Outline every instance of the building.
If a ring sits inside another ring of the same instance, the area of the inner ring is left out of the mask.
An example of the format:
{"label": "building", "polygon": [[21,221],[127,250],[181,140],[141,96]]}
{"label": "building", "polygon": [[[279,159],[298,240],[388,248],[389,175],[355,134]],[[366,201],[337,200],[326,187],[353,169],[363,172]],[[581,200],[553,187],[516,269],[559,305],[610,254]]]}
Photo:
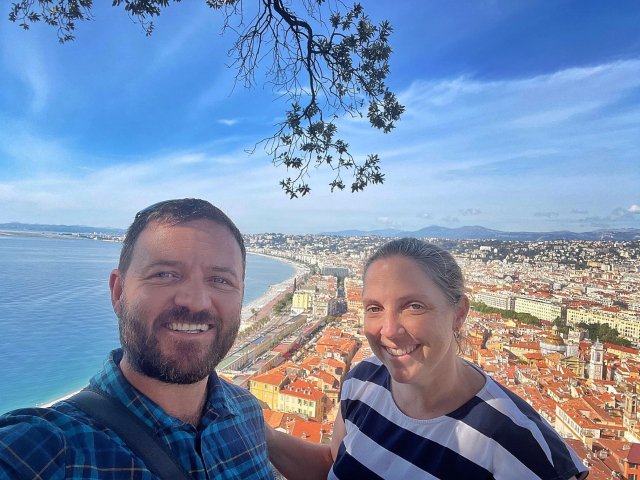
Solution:
{"label": "building", "polygon": [[300,414],[307,418],[319,421],[323,420],[330,406],[327,395],[322,392],[309,382],[298,378],[289,384],[280,391],[276,410],[284,412]]}
{"label": "building", "polygon": [[548,300],[534,299],[526,297],[516,297],[514,303],[514,311],[520,313],[527,313],[536,317],[542,320],[552,321],[558,318],[562,318],[566,315],[563,307],[559,304]]}
{"label": "building", "polygon": [[271,371],[254,377],[249,380],[249,390],[257,399],[267,404],[272,409],[277,409],[279,401],[279,396],[280,392],[289,381],[287,377],[284,373]]}
{"label": "building", "polygon": [[514,310],[515,297],[505,292],[491,292],[481,291],[473,294],[474,300],[482,303],[490,307],[505,310]]}
{"label": "building", "polygon": [[312,306],[312,293],[305,291],[302,290],[294,292],[292,299],[291,310],[292,315],[298,315],[310,310],[311,310]]}
{"label": "building", "polygon": [[595,380],[603,380],[604,362],[604,348],[602,343],[597,340],[592,346],[591,350],[589,368],[589,378]]}

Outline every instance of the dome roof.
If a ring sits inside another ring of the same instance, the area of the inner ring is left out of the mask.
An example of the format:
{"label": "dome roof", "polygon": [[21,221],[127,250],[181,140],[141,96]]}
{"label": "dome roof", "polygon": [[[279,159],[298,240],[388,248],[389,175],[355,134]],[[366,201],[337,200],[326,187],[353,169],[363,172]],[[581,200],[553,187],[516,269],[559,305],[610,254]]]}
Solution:
{"label": "dome roof", "polygon": [[565,346],[565,343],[561,336],[557,334],[553,335],[550,335],[543,339],[543,343],[550,345],[563,346]]}

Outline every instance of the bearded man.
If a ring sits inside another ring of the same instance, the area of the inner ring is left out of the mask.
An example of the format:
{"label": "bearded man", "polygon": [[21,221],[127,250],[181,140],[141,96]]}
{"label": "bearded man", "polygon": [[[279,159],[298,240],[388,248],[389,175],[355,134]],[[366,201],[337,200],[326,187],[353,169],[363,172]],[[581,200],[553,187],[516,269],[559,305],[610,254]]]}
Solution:
{"label": "bearded man", "polygon": [[[219,379],[214,369],[228,352],[238,333],[244,288],[246,253],[242,236],[232,221],[220,210],[203,199],[179,199],[157,203],[139,212],[125,235],[118,268],[110,274],[111,301],[118,320],[122,348],[112,351],[103,370],[91,379],[88,389],[117,401],[144,423],[187,476],[196,479],[251,479],[273,478],[265,443],[263,417],[257,400],[244,390]],[[157,478],[142,458],[115,432],[78,407],[72,400],[59,402],[49,407],[16,410],[0,417],[0,478],[38,478],[145,479]]]}

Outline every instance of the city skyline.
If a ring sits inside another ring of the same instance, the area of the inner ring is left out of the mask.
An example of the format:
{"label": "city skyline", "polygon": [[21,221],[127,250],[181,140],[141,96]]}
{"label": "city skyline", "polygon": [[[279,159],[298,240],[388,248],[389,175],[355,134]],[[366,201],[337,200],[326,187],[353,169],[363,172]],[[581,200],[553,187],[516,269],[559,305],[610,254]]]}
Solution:
{"label": "city skyline", "polygon": [[403,2],[390,11],[372,1],[363,5],[375,23],[387,18],[393,25],[390,84],[408,110],[389,135],[374,132],[363,119],[342,119],[339,123],[344,136],[359,156],[378,152],[386,178],[384,185],[370,186],[362,193],[329,192],[330,173],[312,170],[310,197],[290,201],[277,185],[287,171],[274,167],[259,147],[252,156],[244,152],[272,133],[286,107],[259,78],[253,91],[234,84],[234,70],[225,67],[231,36],[220,37],[221,14],[199,3],[173,5],[161,14],[150,39],[119,9],[96,4],[94,21],[79,24],[75,41],[59,46],[55,29],[40,24],[25,32],[4,17],[0,23],[0,125],[0,221],[125,228],[136,211],[164,198],[193,196],[205,198],[225,209],[243,232],[314,233],[352,229],[369,230],[392,228],[413,231],[432,224],[453,228],[473,224],[504,231],[587,231],[602,228],[640,228],[640,35],[637,30],[640,10],[632,1],[606,5],[593,2],[566,2],[561,5],[499,2],[450,5],[445,2]]}

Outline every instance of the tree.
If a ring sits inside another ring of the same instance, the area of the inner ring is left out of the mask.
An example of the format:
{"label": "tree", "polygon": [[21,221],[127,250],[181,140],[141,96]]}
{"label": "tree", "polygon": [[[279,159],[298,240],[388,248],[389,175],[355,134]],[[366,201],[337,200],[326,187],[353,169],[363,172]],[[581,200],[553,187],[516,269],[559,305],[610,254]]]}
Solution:
{"label": "tree", "polygon": [[592,340],[598,339],[604,343],[609,343],[626,347],[631,347],[631,342],[628,340],[620,336],[618,330],[610,327],[608,323],[592,323],[580,322],[577,327],[585,329],[589,332],[589,338]]}
{"label": "tree", "polygon": [[[349,8],[340,0],[298,0],[295,6],[302,14],[294,10],[293,2],[285,0],[257,0],[257,10],[246,23],[243,13],[247,10],[240,0],[205,0],[208,7],[224,12],[224,32],[231,30],[237,37],[230,52],[237,70],[236,80],[248,87],[255,86],[260,64],[271,61],[266,70],[267,82],[272,84],[274,92],[284,92],[290,107],[283,122],[278,125],[274,134],[260,142],[276,166],[284,166],[290,174],[279,183],[290,198],[307,195],[311,189],[307,182],[311,167],[332,169],[336,176],[329,184],[331,191],[345,189],[343,174],[350,171],[353,176],[350,187],[352,192],[362,191],[368,184],[382,184],[384,179],[378,154],[369,154],[362,160],[356,160],[349,149],[349,144],[338,136],[337,119],[343,115],[362,116],[366,107],[368,121],[372,127],[387,133],[394,128],[404,109],[386,83],[389,70],[391,25],[385,20],[378,25],[373,24],[359,3]],[[93,0],[20,0],[12,4],[9,19],[28,31],[31,24],[43,21],[57,29],[59,42],[63,43],[73,40],[77,21],[92,20]],[[172,0],[112,0],[112,6],[121,7],[141,24],[147,36],[153,33],[153,18],[158,16]]]}

